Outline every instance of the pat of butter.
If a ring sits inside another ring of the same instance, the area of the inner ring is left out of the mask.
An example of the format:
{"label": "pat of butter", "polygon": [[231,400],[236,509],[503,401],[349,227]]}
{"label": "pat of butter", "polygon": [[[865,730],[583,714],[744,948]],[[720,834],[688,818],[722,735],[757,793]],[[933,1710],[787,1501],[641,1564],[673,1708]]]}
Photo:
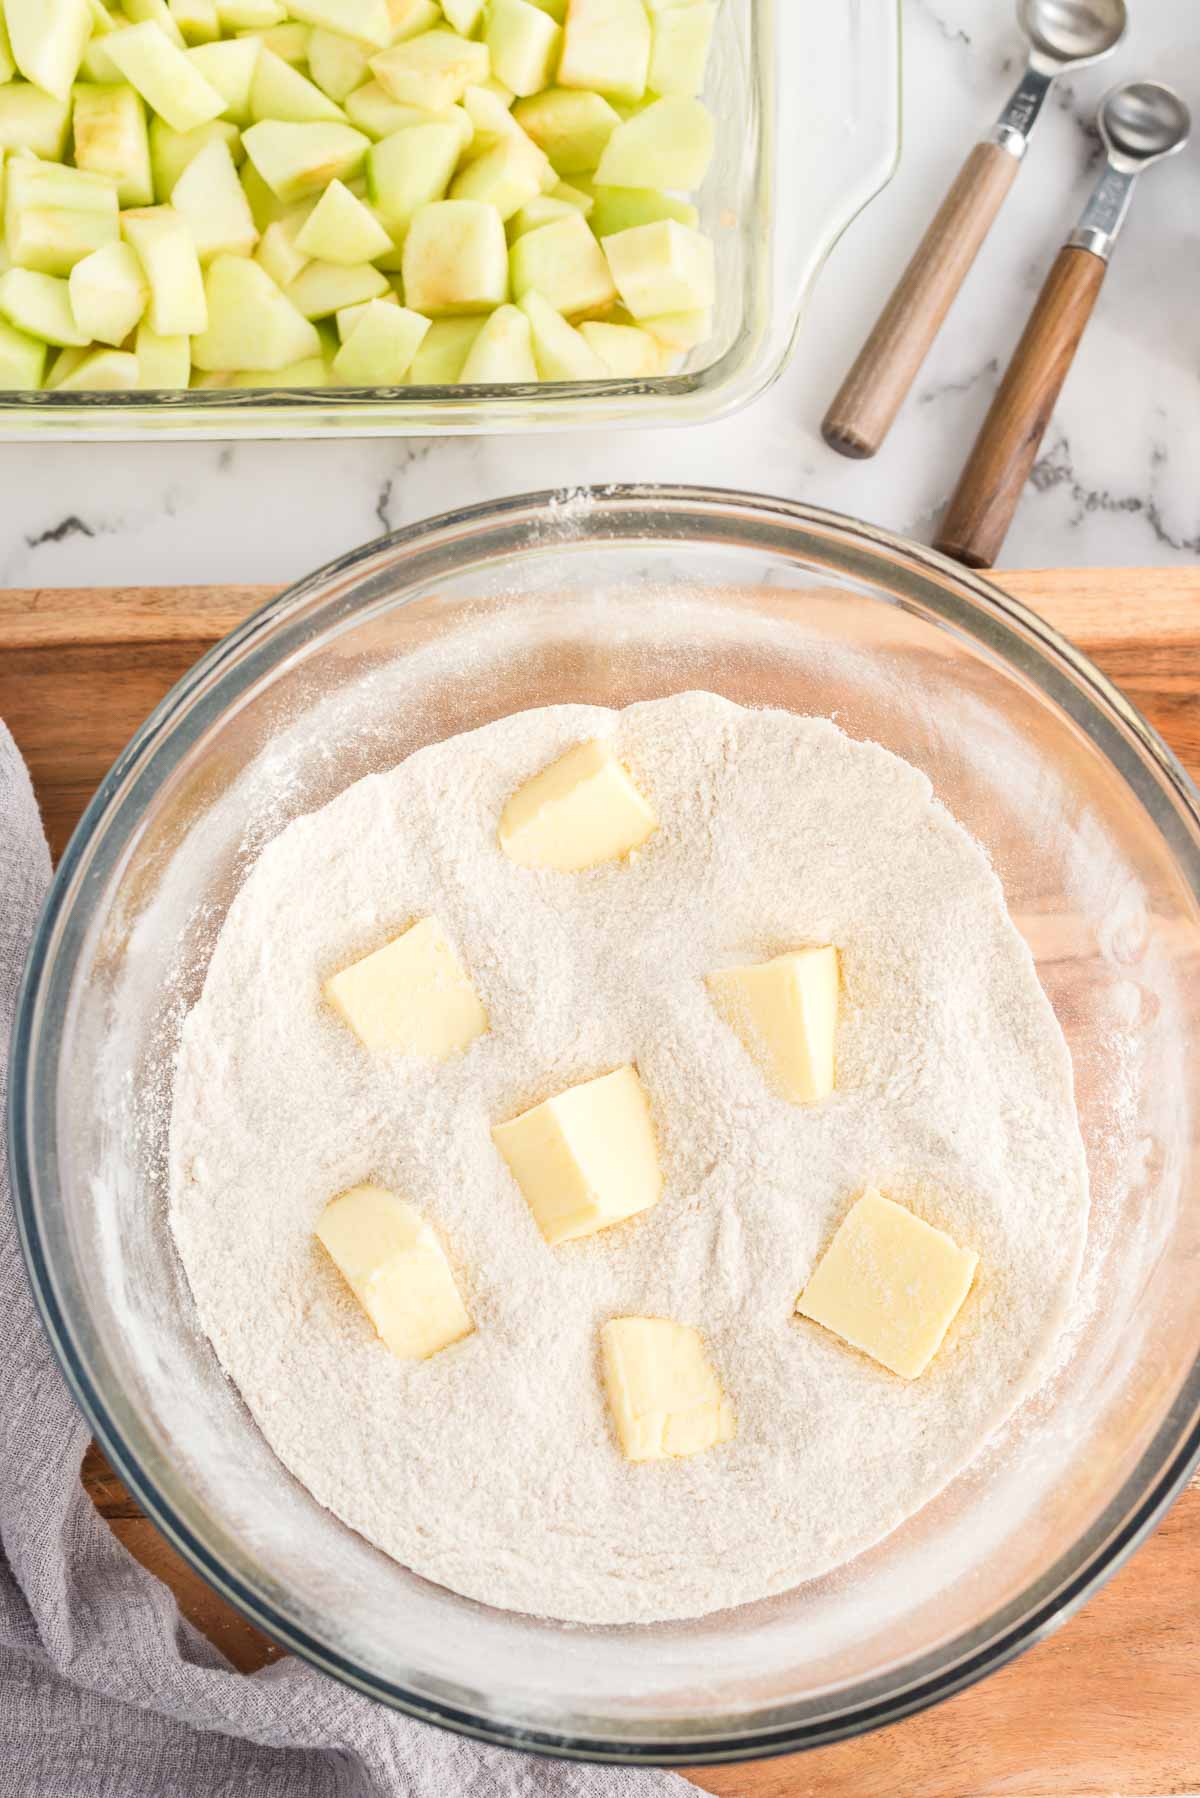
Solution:
{"label": "pat of butter", "polygon": [[650,1208],[660,1196],[662,1181],[649,1106],[635,1068],[628,1066],[571,1088],[492,1130],[493,1139],[515,1177],[546,1241],[552,1245],[592,1234]]}
{"label": "pat of butter", "polygon": [[397,1049],[442,1061],[488,1030],[488,1018],[466,972],[436,918],[425,918],[381,949],[350,965],[324,982],[325,996],[369,1050]]}
{"label": "pat of butter", "polygon": [[362,1184],[338,1196],[326,1206],[315,1231],[391,1352],[404,1359],[425,1359],[471,1333],[474,1326],[463,1303],[441,1245],[431,1225],[411,1203],[374,1184]]}
{"label": "pat of butter", "polygon": [[761,964],[722,970],[707,975],[707,984],[715,1005],[781,1093],[794,1103],[809,1103],[828,1097],[835,1087],[835,1046],[839,1001],[839,961],[837,948],[826,946],[791,952]]}
{"label": "pat of butter", "polygon": [[817,1266],[797,1304],[797,1312],[832,1331],[897,1375],[912,1380],[925,1371],[971,1288],[979,1256],[876,1191],[868,1190],[852,1208]]}
{"label": "pat of butter", "polygon": [[633,1461],[692,1455],[731,1439],[736,1432],[732,1406],[723,1393],[697,1330],[665,1319],[632,1317],[612,1319],[602,1329],[602,1356],[607,1394],[624,1454]]}
{"label": "pat of butter", "polygon": [[545,867],[564,872],[578,872],[624,856],[643,844],[657,827],[657,817],[607,743],[594,740],[578,745],[524,784],[505,804],[498,835],[503,852],[522,866]]}

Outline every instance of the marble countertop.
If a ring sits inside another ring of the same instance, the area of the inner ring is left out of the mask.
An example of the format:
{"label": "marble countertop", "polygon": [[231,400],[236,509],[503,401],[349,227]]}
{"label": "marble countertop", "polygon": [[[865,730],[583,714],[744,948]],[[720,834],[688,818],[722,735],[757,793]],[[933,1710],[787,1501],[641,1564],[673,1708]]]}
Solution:
{"label": "marble countertop", "polygon": [[[794,363],[768,395],[739,416],[702,429],[548,436],[292,443],[0,446],[0,585],[281,582],[300,576],[359,542],[452,505],[565,483],[681,479],[799,496],[928,541],[1049,263],[1081,207],[1100,156],[1091,123],[1097,97],[1115,80],[1150,74],[1173,82],[1200,114],[1200,9],[1193,0],[1130,0],[1131,33],[1112,61],[1058,86],[1018,182],[883,452],[872,463],[849,463],[825,448],[818,433],[821,414],[970,143],[990,125],[1016,79],[1022,55],[1010,0],[905,0],[904,152],[894,182],[843,238],[821,277]],[[1200,144],[1145,177],[1089,333],[1056,413],[1004,554],[1008,566],[1169,564],[1200,561]]]}

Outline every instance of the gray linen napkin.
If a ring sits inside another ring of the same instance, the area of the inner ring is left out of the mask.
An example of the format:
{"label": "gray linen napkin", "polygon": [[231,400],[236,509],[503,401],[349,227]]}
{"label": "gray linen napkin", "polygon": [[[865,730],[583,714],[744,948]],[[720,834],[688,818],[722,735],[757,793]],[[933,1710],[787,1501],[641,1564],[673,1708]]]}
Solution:
{"label": "gray linen napkin", "polygon": [[[673,1775],[549,1762],[480,1745],[405,1719],[333,1683],[297,1660],[284,1660],[253,1676],[242,1676],[180,1616],[173,1596],[121,1547],[85,1497],[78,1473],[89,1433],[59,1375],[35,1311],[16,1237],[6,1164],[0,1151],[0,1798],[363,1798],[679,1798],[695,1789]],[[51,867],[29,779],[7,730],[0,722],[0,1110],[7,1090],[7,1047],[20,969]]]}

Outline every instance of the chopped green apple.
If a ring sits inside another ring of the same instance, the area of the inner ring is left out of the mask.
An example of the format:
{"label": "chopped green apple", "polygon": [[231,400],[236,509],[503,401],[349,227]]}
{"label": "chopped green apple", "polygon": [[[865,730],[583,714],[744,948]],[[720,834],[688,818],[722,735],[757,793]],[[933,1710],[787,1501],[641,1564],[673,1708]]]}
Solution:
{"label": "chopped green apple", "polygon": [[69,377],[84,359],[88,353],[89,346],[71,346],[60,349],[50,366],[45,378],[45,385],[48,390],[55,390]]}
{"label": "chopped green apple", "polygon": [[421,34],[443,23],[444,15],[437,0],[387,0],[391,29],[391,40],[392,44]]}
{"label": "chopped green apple", "polygon": [[517,96],[530,96],[545,88],[552,80],[560,50],[562,31],[550,16],[527,0],[489,0],[484,36],[489,54],[492,73]]}
{"label": "chopped green apple", "polygon": [[252,388],[276,389],[287,388],[323,388],[330,384],[329,369],[322,355],[302,359],[278,370],[254,370],[236,371],[228,376],[226,383],[229,387],[241,389]]}
{"label": "chopped green apple", "polygon": [[460,101],[467,86],[481,84],[490,73],[489,54],[485,44],[462,38],[446,29],[434,29],[400,43],[371,60],[372,73],[392,97],[403,104],[418,105],[436,109]]}
{"label": "chopped green apple", "polygon": [[713,312],[710,306],[642,318],[637,322],[667,350],[673,353],[681,353],[697,346],[713,334]]}
{"label": "chopped green apple", "polygon": [[25,151],[44,159],[59,160],[65,152],[71,117],[70,100],[62,101],[30,85],[10,84],[0,88],[0,150]]}
{"label": "chopped green apple", "polygon": [[68,282],[64,279],[25,269],[11,268],[0,275],[0,314],[19,331],[60,347],[86,347],[90,340],[76,323],[70,301]]}
{"label": "chopped green apple", "polygon": [[560,179],[549,190],[549,196],[562,201],[589,218],[594,208],[595,202],[594,195],[583,187],[574,185]]}
{"label": "chopped green apple", "polygon": [[207,320],[204,283],[196,246],[186,221],[170,206],[126,211],[121,218],[122,233],[137,255],[150,287],[149,323],[159,335],[192,334],[205,331]]}
{"label": "chopped green apple", "polygon": [[409,385],[431,386],[456,383],[460,381],[466,358],[484,323],[483,318],[477,315],[434,319],[418,351],[408,375]]}
{"label": "chopped green apple", "polygon": [[281,0],[217,0],[217,10],[223,31],[228,32],[269,28],[285,20],[287,16],[287,9]]}
{"label": "chopped green apple", "polygon": [[149,300],[149,289],[140,262],[130,246],[122,242],[113,242],[96,251],[76,264],[69,277],[69,295],[73,314],[80,329],[92,340],[114,347],[121,346],[142,318]]}
{"label": "chopped green apple", "polygon": [[363,165],[371,140],[349,126],[331,122],[301,123],[266,121],[253,125],[242,134],[246,154],[277,198],[288,204],[323,189],[333,178],[345,181],[357,174]]}
{"label": "chopped green apple", "polygon": [[471,84],[464,90],[462,105],[472,126],[473,135],[464,148],[464,156],[473,158],[514,136],[525,136],[510,110],[489,86]]}
{"label": "chopped green apple", "polygon": [[398,103],[377,81],[371,80],[347,96],[345,111],[352,124],[377,140],[413,125],[431,123],[453,123],[460,134],[464,149],[472,138],[473,127],[463,108],[457,105],[437,110]]}
{"label": "chopped green apple", "polygon": [[79,69],[85,47],[92,33],[92,18],[88,0],[5,0],[4,11],[12,57],[20,73],[38,88],[63,103],[68,100]]}
{"label": "chopped green apple", "polygon": [[310,320],[330,317],[344,307],[382,296],[390,290],[387,277],[371,263],[362,263],[352,266],[320,261],[310,261],[299,275],[287,287],[286,296],[301,315]]}
{"label": "chopped green apple", "polygon": [[191,366],[191,341],[186,335],[163,336],[157,333],[144,320],[138,328],[135,343],[138,371],[136,384],[139,388],[162,391],[184,389],[189,385]]}
{"label": "chopped green apple", "polygon": [[16,266],[58,276],[67,276],[78,261],[119,237],[116,183],[104,176],[30,158],[16,158],[8,168],[5,191],[5,244],[10,261]]}
{"label": "chopped green apple", "polygon": [[442,11],[449,24],[464,37],[470,37],[474,34],[484,14],[485,7],[484,0],[442,0]]}
{"label": "chopped green apple", "polygon": [[572,215],[576,210],[570,204],[551,195],[539,194],[524,205],[507,221],[507,233],[510,245],[523,235],[542,226]]}
{"label": "chopped green apple", "polygon": [[31,336],[0,318],[0,390],[7,391],[37,389],[43,384],[47,345],[41,339]]}
{"label": "chopped green apple", "polygon": [[539,94],[516,102],[512,114],[521,127],[545,152],[558,173],[565,176],[584,174],[596,169],[611,138],[621,123],[620,114],[598,93],[574,92],[561,88],[550,88]]}
{"label": "chopped green apple", "polygon": [[307,24],[359,39],[382,50],[392,42],[392,25],[386,0],[287,0],[287,9],[293,18]]}
{"label": "chopped green apple", "polygon": [[245,38],[254,40],[260,48],[270,49],[272,53],[291,66],[299,68],[307,62],[311,37],[311,26],[295,22],[285,22],[260,31],[241,34]]}
{"label": "chopped green apple", "polygon": [[373,146],[367,156],[368,196],[394,241],[402,240],[419,208],[445,195],[460,154],[461,139],[455,125],[432,123],[412,126],[396,132]]}
{"label": "chopped green apple", "polygon": [[349,265],[370,261],[392,249],[392,238],[373,212],[338,180],[328,186],[296,237],[296,248],[307,257],[333,263]]}
{"label": "chopped green apple", "polygon": [[145,109],[135,89],[124,84],[114,86],[79,85],[74,89],[73,104],[74,159],[77,167],[115,180],[120,206],[145,206],[155,199]]}
{"label": "chopped green apple", "polygon": [[585,338],[537,290],[530,290],[523,295],[519,303],[530,323],[534,356],[540,379],[548,382],[602,380],[610,378],[610,371]]}
{"label": "chopped green apple", "polygon": [[531,326],[519,307],[505,304],[490,314],[468,352],[460,377],[462,384],[535,384],[539,377],[533,350]]}
{"label": "chopped green apple", "polygon": [[225,109],[225,99],[189,57],[188,53],[174,45],[151,20],[115,32],[105,40],[106,53],[128,83],[134,87],[152,108],[174,131],[187,132],[219,117]]}
{"label": "chopped green apple", "polygon": [[125,20],[135,23],[152,23],[176,47],[182,50],[186,47],[183,35],[172,13],[167,0],[125,0],[123,8]]}
{"label": "chopped green apple", "polygon": [[563,31],[563,46],[557,79],[561,87],[596,91],[629,101],[639,101],[646,89],[651,47],[651,24],[642,0],[568,0]]}
{"label": "chopped green apple", "polygon": [[340,345],[344,344],[352,333],[356,325],[362,321],[372,307],[377,305],[400,306],[399,297],[394,291],[374,299],[356,303],[339,309],[335,315],[335,323]]}
{"label": "chopped green apple", "polygon": [[571,318],[604,311],[618,296],[606,257],[582,215],[577,212],[521,236],[511,247],[510,262],[513,295],[518,299],[531,290],[539,291],[557,311]]}
{"label": "chopped green apple", "polygon": [[303,270],[310,259],[299,251],[296,245],[296,238],[307,214],[272,221],[263,232],[255,251],[255,258],[281,289],[285,289]]}
{"label": "chopped green apple", "polygon": [[197,46],[217,41],[221,35],[221,27],[215,0],[168,0],[170,12],[187,46]]}
{"label": "chopped green apple", "polygon": [[655,11],[652,22],[652,48],[648,81],[649,88],[658,95],[698,95],[703,88],[716,11],[715,5],[710,3],[676,6]]}
{"label": "chopped green apple", "polygon": [[345,113],[319,87],[264,45],[259,52],[251,90],[250,109],[255,122],[271,120],[300,123],[328,120],[345,123]]}
{"label": "chopped green apple", "polygon": [[315,27],[311,32],[308,59],[309,72],[313,81],[326,95],[339,104],[369,79],[369,64],[372,48],[346,36]]}
{"label": "chopped green apple", "polygon": [[429,326],[429,320],[405,307],[374,301],[368,305],[334,359],[332,371],[338,380],[350,386],[395,386],[405,378]]}
{"label": "chopped green apple", "polygon": [[650,188],[628,188],[595,185],[594,191],[594,207],[589,216],[589,223],[596,236],[602,239],[639,225],[648,224],[671,218],[695,229],[700,217],[696,208],[688,202]]}
{"label": "chopped green apple", "polygon": [[616,324],[606,321],[583,321],[578,330],[589,346],[602,361],[610,375],[626,378],[653,378],[664,373],[664,347],[647,331],[635,326]]}
{"label": "chopped green apple", "polygon": [[11,43],[4,18],[3,7],[0,5],[0,86],[11,81],[16,73],[16,65],[12,54]]}
{"label": "chopped green apple", "polygon": [[215,120],[190,132],[176,133],[160,119],[151,119],[149,131],[150,153],[155,195],[160,202],[170,201],[176,183],[193,158],[213,141],[222,141],[227,145],[236,164],[243,153],[240,135],[236,126],[226,120]]}
{"label": "chopped green apple", "polygon": [[135,388],[138,382],[138,362],[135,354],[114,349],[97,349],[92,351],[67,375],[57,383],[59,391],[123,391]]}
{"label": "chopped green apple", "polygon": [[201,264],[221,253],[251,255],[260,236],[227,143],[215,138],[192,159],[177,181],[170,202],[190,230]]}
{"label": "chopped green apple", "polygon": [[255,38],[234,38],[211,44],[198,46],[188,53],[192,64],[224,99],[225,107],[222,116],[240,128],[252,123],[251,94],[261,46]]}
{"label": "chopped green apple", "polygon": [[257,262],[243,257],[218,256],[209,267],[204,281],[209,321],[207,330],[192,339],[192,360],[198,369],[209,371],[250,369],[279,370],[299,360],[320,354],[320,340],[314,326],[295,307]]}
{"label": "chopped green apple", "polygon": [[463,167],[450,186],[450,198],[485,202],[495,207],[505,221],[554,181],[553,171],[546,156],[530,139],[519,134],[508,138]]}
{"label": "chopped green apple", "polygon": [[603,239],[603,250],[622,301],[636,319],[712,306],[715,289],[713,242],[701,233],[670,219],[632,228]]}
{"label": "chopped green apple", "polygon": [[494,207],[479,202],[443,199],[421,207],[413,217],[404,245],[403,276],[407,305],[434,318],[487,311],[504,303],[508,295],[509,261],[504,225]]}
{"label": "chopped green apple", "polygon": [[609,139],[595,172],[598,185],[692,190],[700,186],[712,160],[715,133],[710,113],[700,100],[686,96],[670,96],[657,100],[621,123]]}

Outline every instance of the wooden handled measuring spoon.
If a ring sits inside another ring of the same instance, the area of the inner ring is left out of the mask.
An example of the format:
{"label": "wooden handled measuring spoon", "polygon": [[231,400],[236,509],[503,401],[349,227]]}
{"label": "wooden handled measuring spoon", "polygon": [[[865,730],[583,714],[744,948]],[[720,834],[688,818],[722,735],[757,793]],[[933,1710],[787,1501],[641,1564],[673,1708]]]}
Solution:
{"label": "wooden handled measuring spoon", "polygon": [[847,457],[862,458],[874,455],[883,442],[1017,174],[1033,128],[1054,78],[1108,56],[1126,30],[1126,0],[1018,0],[1018,20],[1031,46],[1026,71],[990,135],[974,147],[823,420],[822,431],[827,444]]}
{"label": "wooden handled measuring spoon", "polygon": [[1137,177],[1146,168],[1183,148],[1190,134],[1190,114],[1183,100],[1171,89],[1155,82],[1135,82],[1113,89],[1101,104],[1097,121],[1107,153],[1107,165],[1075,229],[1055,260],[943,518],[935,546],[971,567],[992,567],[1000,550],[1055,405],[1103,282],[1110,256],[1129,207]]}

